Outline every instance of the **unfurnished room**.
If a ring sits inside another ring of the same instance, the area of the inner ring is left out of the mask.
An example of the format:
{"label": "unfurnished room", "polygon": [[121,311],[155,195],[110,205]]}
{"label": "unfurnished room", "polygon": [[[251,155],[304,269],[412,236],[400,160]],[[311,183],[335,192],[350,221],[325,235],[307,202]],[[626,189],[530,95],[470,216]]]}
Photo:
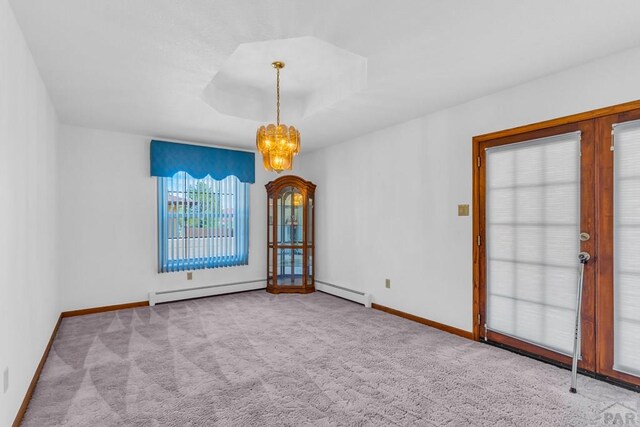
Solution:
{"label": "unfurnished room", "polygon": [[0,0],[0,427],[98,426],[171,426],[640,426],[640,2],[636,0]]}

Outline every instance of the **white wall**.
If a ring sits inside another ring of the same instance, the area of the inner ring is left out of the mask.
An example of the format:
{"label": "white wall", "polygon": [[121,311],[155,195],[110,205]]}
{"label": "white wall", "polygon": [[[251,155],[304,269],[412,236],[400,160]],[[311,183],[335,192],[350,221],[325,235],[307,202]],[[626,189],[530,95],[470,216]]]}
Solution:
{"label": "white wall", "polygon": [[63,125],[60,131],[58,160],[59,164],[60,209],[59,218],[59,260],[62,311],[147,300],[149,291],[169,290],[266,278],[266,201],[264,184],[275,177],[263,171],[260,157],[256,155],[256,183],[250,186],[250,242],[249,265],[243,266],[194,271],[192,281],[186,281],[186,272],[157,274],[157,224],[156,179],[149,175],[149,145],[151,137],[95,130]]}
{"label": "white wall", "polygon": [[[300,173],[317,184],[316,279],[373,293],[374,302],[466,330],[472,329],[472,217],[457,217],[457,204],[470,203],[472,195],[472,136],[640,99],[640,49],[635,49],[553,75],[461,105],[301,156],[298,162]],[[385,277],[391,279],[391,289],[384,288]]]}
{"label": "white wall", "polygon": [[[0,426],[10,426],[14,419],[58,318],[59,311],[55,261],[56,170],[55,153],[56,147],[57,117],[44,85],[7,0],[0,0],[0,248]],[[2,381],[5,368],[9,368],[9,386],[7,393],[3,393]]]}

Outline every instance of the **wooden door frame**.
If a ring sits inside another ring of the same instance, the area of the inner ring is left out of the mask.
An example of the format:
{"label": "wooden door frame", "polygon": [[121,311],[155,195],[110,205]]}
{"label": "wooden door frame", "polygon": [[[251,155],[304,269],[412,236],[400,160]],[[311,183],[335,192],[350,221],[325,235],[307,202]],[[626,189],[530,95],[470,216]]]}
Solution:
{"label": "wooden door frame", "polygon": [[486,297],[485,272],[486,268],[485,231],[485,148],[508,144],[581,130],[581,231],[587,231],[592,237],[588,242],[581,242],[581,250],[591,252],[592,258],[585,271],[585,290],[583,302],[583,359],[580,363],[581,368],[609,380],[620,381],[640,386],[640,378],[613,370],[613,191],[613,157],[605,152],[610,148],[611,124],[640,119],[640,100],[626,103],[538,123],[473,137],[473,191],[473,335],[475,340],[488,339],[508,347],[517,348],[526,353],[566,365],[570,364],[570,358],[534,345],[488,330],[485,338],[481,326],[485,323]]}

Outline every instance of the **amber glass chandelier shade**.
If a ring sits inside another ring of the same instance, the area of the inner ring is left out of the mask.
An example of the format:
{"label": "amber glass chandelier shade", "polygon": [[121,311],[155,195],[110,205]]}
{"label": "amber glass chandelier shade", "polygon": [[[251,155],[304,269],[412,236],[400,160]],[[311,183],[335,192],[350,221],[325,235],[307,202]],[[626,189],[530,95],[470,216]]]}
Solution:
{"label": "amber glass chandelier shade", "polygon": [[292,169],[293,157],[299,153],[300,149],[300,135],[298,130],[293,126],[269,124],[258,129],[256,139],[256,145],[258,150],[263,156],[263,166],[268,170],[278,172]]}
{"label": "amber glass chandelier shade", "polygon": [[299,153],[300,149],[300,132],[293,126],[288,126],[280,123],[280,96],[279,73],[280,69],[284,67],[284,63],[277,61],[272,64],[277,71],[277,83],[276,87],[277,99],[277,123],[260,126],[257,131],[256,138],[256,148],[263,157],[263,165],[266,170],[279,173],[285,170],[291,170],[293,165],[293,157]]}

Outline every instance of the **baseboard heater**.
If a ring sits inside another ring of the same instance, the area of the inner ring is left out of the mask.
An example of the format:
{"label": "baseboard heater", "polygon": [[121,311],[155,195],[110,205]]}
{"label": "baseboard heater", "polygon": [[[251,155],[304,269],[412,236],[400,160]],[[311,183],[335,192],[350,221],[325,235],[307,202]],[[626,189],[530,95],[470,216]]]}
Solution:
{"label": "baseboard heater", "polygon": [[372,294],[357,291],[323,281],[315,280],[315,286],[316,290],[333,295],[353,301],[361,304],[368,308],[371,308],[372,298]]}
{"label": "baseboard heater", "polygon": [[266,279],[255,280],[214,285],[190,288],[177,290],[149,292],[149,305],[153,306],[160,303],[197,298],[233,293],[254,290],[262,289],[266,288]]}

